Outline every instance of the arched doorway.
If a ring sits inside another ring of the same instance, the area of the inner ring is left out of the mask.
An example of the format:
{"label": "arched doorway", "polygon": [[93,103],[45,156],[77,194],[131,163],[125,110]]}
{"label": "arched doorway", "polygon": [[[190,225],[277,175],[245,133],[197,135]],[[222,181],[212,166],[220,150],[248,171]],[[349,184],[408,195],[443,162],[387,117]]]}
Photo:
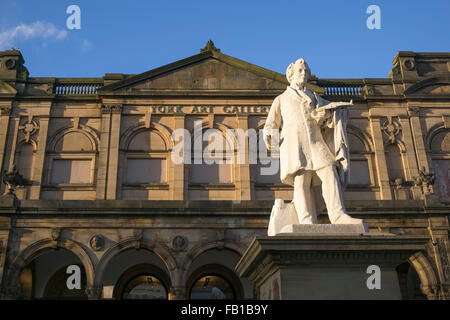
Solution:
{"label": "arched doorway", "polygon": [[60,268],[57,272],[55,272],[48,282],[44,290],[43,298],[45,299],[58,300],[62,299],[63,300],[83,300],[88,298],[85,292],[86,284],[86,275],[84,269],[81,265],[77,265],[80,271],[80,289],[75,288],[71,289],[68,288],[67,283],[68,276],[71,276],[67,272],[69,265]]}
{"label": "arched doorway", "polygon": [[170,280],[166,273],[160,268],[151,264],[139,264],[128,269],[120,276],[114,288],[113,297],[115,299],[140,299],[157,300],[168,299],[168,294],[170,286]]}
{"label": "arched doorway", "polygon": [[[86,273],[81,260],[72,252],[62,248],[58,249],[46,249],[39,252],[20,270],[19,279],[21,289],[18,298],[23,299],[50,299],[54,300],[65,299],[88,299],[85,292],[87,280]],[[74,266],[78,267],[80,279],[80,289],[72,289],[68,288],[67,283],[68,279],[74,272],[67,273],[68,266]]]}
{"label": "arched doorway", "polygon": [[399,281],[399,284],[402,297],[403,300],[427,300],[427,297],[422,293],[421,289],[421,285],[419,277],[414,267],[408,262],[403,262],[405,263],[400,264],[396,269]]}
{"label": "arched doorway", "polygon": [[243,295],[243,289],[239,279],[229,268],[216,264],[208,264],[210,265],[205,265],[196,270],[190,277],[186,285],[187,290],[187,294],[186,298],[194,300],[199,299],[228,300],[242,299]]}
{"label": "arched doorway", "polygon": [[206,274],[193,283],[189,295],[189,299],[193,300],[198,299],[205,299],[224,300],[226,299],[231,300],[235,299],[235,294],[233,288],[228,281],[219,275],[215,274]]}

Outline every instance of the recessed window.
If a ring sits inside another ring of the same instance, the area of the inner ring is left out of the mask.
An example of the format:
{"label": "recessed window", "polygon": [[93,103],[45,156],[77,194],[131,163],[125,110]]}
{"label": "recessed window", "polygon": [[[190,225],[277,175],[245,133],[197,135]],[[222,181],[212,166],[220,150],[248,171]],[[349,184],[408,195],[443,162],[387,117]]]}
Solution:
{"label": "recessed window", "polygon": [[51,183],[54,184],[86,184],[91,183],[91,170],[92,160],[59,159],[54,159],[52,164]]}
{"label": "recessed window", "polygon": [[[231,164],[224,163],[220,164],[215,163],[209,164],[204,163],[202,164],[191,164],[192,175],[191,179],[192,183],[204,184],[225,183],[232,183],[232,170]],[[222,161],[225,162],[225,160]]]}
{"label": "recessed window", "polygon": [[369,171],[368,162],[367,160],[356,160],[352,159],[350,162],[350,184],[355,185],[370,185],[371,183]]}
{"label": "recessed window", "polygon": [[130,184],[139,184],[158,183],[162,183],[167,181],[166,172],[166,159],[127,159],[127,175],[126,182]]}

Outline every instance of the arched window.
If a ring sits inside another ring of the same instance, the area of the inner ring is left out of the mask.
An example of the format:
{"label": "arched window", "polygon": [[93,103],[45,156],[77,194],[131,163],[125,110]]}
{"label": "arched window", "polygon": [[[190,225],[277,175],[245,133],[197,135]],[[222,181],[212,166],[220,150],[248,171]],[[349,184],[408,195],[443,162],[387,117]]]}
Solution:
{"label": "arched window", "polygon": [[63,129],[49,140],[49,150],[47,154],[46,179],[46,186],[57,187],[62,190],[75,187],[82,188],[86,188],[93,187],[95,183],[95,172],[97,153],[97,138],[95,132],[86,126],[82,126],[82,129],[68,128]]}
{"label": "arched window", "polygon": [[119,182],[122,184],[122,199],[140,199],[144,200],[155,199],[168,199],[169,179],[169,154],[170,147],[168,144],[167,133],[153,126],[149,128],[143,126],[139,126],[132,131],[129,135],[124,137],[124,142],[121,149]]}
{"label": "arched window", "polygon": [[128,185],[148,185],[154,183],[167,183],[167,147],[163,138],[154,130],[146,130],[135,135],[128,147],[126,161],[126,179],[125,183]]}
{"label": "arched window", "polygon": [[232,140],[230,141],[220,129],[216,128],[210,128],[202,131],[201,135],[194,135],[192,143],[191,154],[192,158],[190,168],[190,183],[192,186],[199,185],[232,184],[233,180],[234,144]]}
{"label": "arched window", "polygon": [[350,155],[350,176],[349,187],[365,187],[374,185],[374,180],[372,167],[373,159],[373,155],[367,141],[357,131],[350,128],[347,135],[348,136]]}
{"label": "arched window", "polygon": [[249,147],[249,152],[256,152],[257,158],[257,163],[251,165],[252,174],[256,187],[262,188],[277,185],[281,185],[280,172],[280,158],[279,152],[268,151],[265,143],[263,139],[263,130],[261,127],[257,132],[257,141],[256,148]]}
{"label": "arched window", "polygon": [[441,199],[446,201],[450,201],[450,130],[439,130],[433,137],[430,143],[432,165],[436,177],[436,181],[434,185],[434,191]]}

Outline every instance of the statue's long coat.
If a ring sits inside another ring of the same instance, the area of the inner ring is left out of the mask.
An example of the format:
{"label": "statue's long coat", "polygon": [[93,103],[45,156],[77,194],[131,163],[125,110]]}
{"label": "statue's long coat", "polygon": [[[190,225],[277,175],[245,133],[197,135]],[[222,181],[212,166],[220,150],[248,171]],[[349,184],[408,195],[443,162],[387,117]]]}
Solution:
{"label": "statue's long coat", "polygon": [[283,183],[293,185],[295,176],[306,170],[317,170],[330,165],[336,165],[343,187],[347,184],[349,173],[349,159],[348,142],[346,132],[347,110],[342,108],[332,112],[330,120],[325,128],[321,127],[312,116],[313,110],[331,103],[308,89],[304,91],[296,90],[291,87],[287,87],[286,91],[275,98],[270,109],[264,128],[265,134],[278,129],[282,126],[280,137],[280,178]]}

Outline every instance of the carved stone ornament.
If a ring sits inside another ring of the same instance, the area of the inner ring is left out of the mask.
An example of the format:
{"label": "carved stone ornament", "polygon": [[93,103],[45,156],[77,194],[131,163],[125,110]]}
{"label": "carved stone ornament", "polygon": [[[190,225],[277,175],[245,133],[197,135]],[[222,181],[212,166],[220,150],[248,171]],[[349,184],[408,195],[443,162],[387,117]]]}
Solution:
{"label": "carved stone ornament", "polygon": [[1,109],[1,115],[10,115],[12,110],[12,107],[10,106],[2,106],[0,107]]}
{"label": "carved stone ornament", "polygon": [[12,171],[6,172],[8,171],[4,170],[2,178],[3,184],[4,182],[7,187],[5,194],[14,194],[14,191],[17,186],[25,186],[29,184],[28,180],[27,180],[20,174],[19,173],[16,167],[16,165],[13,165]]}
{"label": "carved stone ornament", "polygon": [[446,245],[444,240],[442,239],[437,239],[437,246],[439,253],[443,272],[445,280],[449,279],[450,272],[450,268],[449,259],[448,257]]}
{"label": "carved stone ornament", "polygon": [[395,143],[396,141],[396,137],[401,131],[401,127],[399,123],[395,120],[394,120],[389,115],[385,121],[382,126],[381,128],[384,133],[388,136],[388,139],[392,142],[390,143]]}
{"label": "carved stone ornament", "polygon": [[4,64],[5,64],[5,66],[8,70],[12,70],[14,69],[16,65],[16,61],[12,59],[7,59],[9,60],[6,60]]}
{"label": "carved stone ornament", "polygon": [[220,52],[220,49],[216,48],[212,40],[209,40],[204,48],[200,50],[201,54],[203,52],[209,51],[213,51]]}
{"label": "carved stone ornament", "polygon": [[422,186],[424,190],[425,194],[427,194],[431,192],[431,186],[433,186],[435,182],[435,178],[436,178],[434,173],[430,172],[427,173],[424,167],[419,171],[419,176],[415,178],[414,182],[416,186]]}
{"label": "carved stone ornament", "polygon": [[32,117],[29,117],[27,121],[27,122],[20,126],[19,127],[20,131],[21,129],[25,137],[25,141],[28,142],[30,141],[30,137],[38,130],[39,130],[39,126],[36,122],[32,120]]}
{"label": "carved stone ornament", "polygon": [[60,238],[61,234],[61,229],[59,228],[53,228],[51,232],[51,236],[54,241],[56,241]]}
{"label": "carved stone ornament", "polygon": [[407,110],[408,110],[408,112],[409,116],[419,116],[420,112],[420,107],[416,106],[409,106]]}
{"label": "carved stone ornament", "polygon": [[101,106],[101,112],[104,113],[121,113],[123,108],[123,106],[119,104],[105,104]]}
{"label": "carved stone ornament", "polygon": [[187,238],[181,235],[178,235],[174,237],[172,242],[172,246],[175,251],[184,251],[186,250],[188,246],[188,242]]}
{"label": "carved stone ornament", "polygon": [[405,68],[409,71],[410,71],[414,70],[415,66],[415,63],[413,59],[408,59],[404,60],[403,64]]}
{"label": "carved stone ornament", "polygon": [[105,238],[101,235],[94,235],[90,240],[90,245],[93,250],[98,251],[102,250],[105,244]]}

